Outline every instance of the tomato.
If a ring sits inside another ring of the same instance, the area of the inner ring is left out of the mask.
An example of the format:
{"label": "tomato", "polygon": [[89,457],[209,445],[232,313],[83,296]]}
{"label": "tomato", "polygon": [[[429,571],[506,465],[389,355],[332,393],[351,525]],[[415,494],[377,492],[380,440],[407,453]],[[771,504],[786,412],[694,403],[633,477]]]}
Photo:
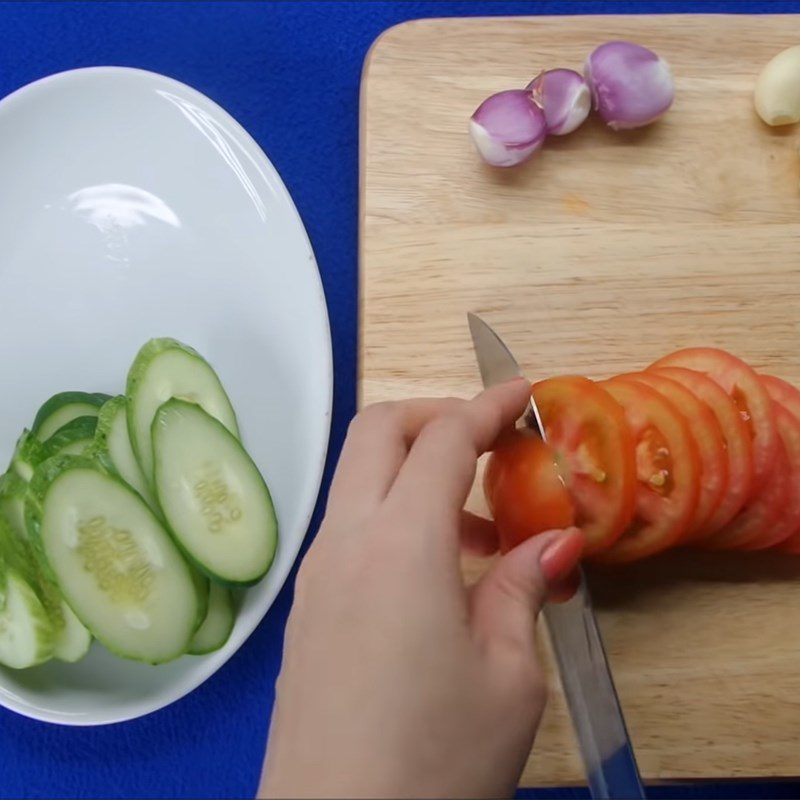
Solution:
{"label": "tomato", "polygon": [[789,494],[789,460],[783,442],[779,439],[777,448],[773,457],[773,473],[764,487],[739,513],[725,528],[702,542],[702,547],[715,550],[728,549],[758,549],[767,539],[770,529],[778,523]]}
{"label": "tomato", "polygon": [[[773,400],[790,415],[795,425],[791,427],[781,421],[781,414],[777,417],[779,429],[788,454],[791,467],[790,486],[791,497],[779,523],[791,527],[791,523],[786,521],[793,519],[793,512],[800,504],[800,473],[799,475],[800,454],[798,446],[800,442],[800,390],[783,380],[773,376],[760,375],[760,379]],[[797,526],[779,545],[780,550],[800,555],[800,521]]]}
{"label": "tomato", "polygon": [[532,391],[542,418],[548,443],[553,449],[559,469],[575,506],[575,524],[583,529],[586,539],[585,554],[591,555],[607,547],[619,537],[632,519],[635,497],[635,463],[633,442],[622,408],[610,395],[590,380],[575,376],[549,378],[534,385]]}
{"label": "tomato", "polygon": [[[775,419],[781,442],[787,457],[787,466],[783,468],[787,474],[786,496],[781,503],[776,521],[761,530],[760,534],[742,547],[749,550],[769,548],[785,542],[800,530],[800,420],[791,413],[782,405],[774,401],[775,405]],[[771,482],[776,480],[776,473],[772,474]],[[776,470],[782,468],[778,463]],[[762,493],[768,491],[766,486]]]}
{"label": "tomato", "polygon": [[728,465],[725,442],[720,424],[706,403],[677,381],[655,371],[634,373],[622,376],[648,385],[676,406],[686,418],[692,435],[698,448],[701,470],[698,500],[694,518],[688,527],[686,541],[696,539],[721,501],[728,484]]}
{"label": "tomato", "polygon": [[623,406],[635,443],[637,476],[636,509],[632,524],[609,550],[601,554],[598,560],[608,563],[618,563],[636,560],[661,551],[681,541],[694,517],[698,502],[701,468],[698,450],[687,421],[674,404],[647,385],[621,376],[598,384]]}
{"label": "tomato", "polygon": [[727,488],[719,504],[693,540],[700,539],[717,531],[732,520],[741,509],[752,492],[753,475],[752,442],[747,427],[731,397],[713,380],[702,373],[680,367],[664,367],[647,371],[662,375],[680,383],[708,406],[720,425],[726,449],[727,465]]}
{"label": "tomato", "polygon": [[762,374],[758,377],[772,399],[781,405],[795,417],[800,419],[800,391],[796,387],[784,380],[774,376]]}
{"label": "tomato", "polygon": [[656,362],[652,367],[679,366],[705,373],[717,382],[731,396],[748,428],[753,445],[753,487],[750,499],[755,499],[755,495],[766,483],[772,471],[775,452],[779,441],[771,399],[755,371],[742,360],[722,350],[711,348],[689,348],[672,354]]}
{"label": "tomato", "polygon": [[548,530],[568,528],[574,524],[575,513],[572,502],[557,468],[553,452],[537,433],[529,430],[516,430],[502,438],[489,457],[484,476],[484,492],[495,522],[502,552],[506,552],[531,536]]}

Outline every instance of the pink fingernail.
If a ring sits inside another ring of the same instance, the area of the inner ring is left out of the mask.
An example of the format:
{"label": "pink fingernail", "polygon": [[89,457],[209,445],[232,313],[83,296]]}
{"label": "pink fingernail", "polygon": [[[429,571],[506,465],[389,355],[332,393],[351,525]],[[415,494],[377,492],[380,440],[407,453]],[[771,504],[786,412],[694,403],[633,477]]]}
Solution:
{"label": "pink fingernail", "polygon": [[577,528],[571,528],[564,531],[554,542],[547,546],[540,556],[539,562],[542,573],[547,583],[552,585],[566,578],[575,568],[580,560],[584,549],[585,539],[583,532]]}

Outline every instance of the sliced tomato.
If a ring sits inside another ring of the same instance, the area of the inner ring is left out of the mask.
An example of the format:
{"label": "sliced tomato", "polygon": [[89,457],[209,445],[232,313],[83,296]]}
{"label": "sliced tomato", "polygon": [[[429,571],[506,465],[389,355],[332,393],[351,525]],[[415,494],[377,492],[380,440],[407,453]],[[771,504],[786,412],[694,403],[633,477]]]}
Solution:
{"label": "sliced tomato", "polygon": [[[776,417],[782,440],[786,448],[790,464],[790,496],[778,525],[791,528],[796,514],[800,514],[800,444],[800,390],[782,379],[772,376],[760,375],[761,380],[773,400],[792,417],[793,425],[789,425],[780,413]],[[783,551],[800,555],[800,519],[796,526],[778,546]]]}
{"label": "sliced tomato", "polygon": [[720,504],[728,483],[728,464],[725,442],[720,424],[706,403],[679,382],[655,371],[649,371],[621,376],[649,385],[682,412],[687,421],[698,450],[701,468],[698,500],[694,518],[689,525],[685,541],[689,542],[699,537],[712,514]]}
{"label": "sliced tomato", "polygon": [[752,492],[753,477],[752,442],[748,429],[733,400],[718,383],[703,373],[680,367],[663,367],[646,371],[662,375],[680,383],[708,406],[720,425],[726,449],[727,465],[727,489],[719,504],[704,525],[692,538],[696,541],[717,531],[730,522],[742,508]]}
{"label": "sliced tomato", "polygon": [[753,445],[753,487],[750,499],[755,499],[755,495],[766,483],[772,471],[774,455],[779,441],[771,399],[755,371],[742,360],[722,350],[713,348],[688,348],[674,353],[656,362],[652,367],[679,366],[705,373],[717,382],[731,396],[748,428]]}
{"label": "sliced tomato", "polygon": [[784,380],[775,376],[760,374],[759,379],[772,399],[780,404],[788,411],[800,420],[800,391],[796,387]]}
{"label": "sliced tomato", "polygon": [[[783,406],[775,401],[775,417],[780,439],[787,457],[786,476],[786,496],[781,502],[777,519],[770,525],[761,530],[759,535],[743,546],[743,549],[752,550],[770,548],[785,542],[800,530],[800,421]],[[776,481],[776,475],[774,471],[771,481]],[[782,467],[776,461],[776,470]],[[766,486],[762,493],[769,491]]]}
{"label": "sliced tomato", "polygon": [[532,391],[542,418],[548,443],[553,449],[559,469],[575,506],[575,524],[582,528],[586,538],[586,554],[591,555],[611,545],[622,533],[632,519],[635,497],[635,460],[633,443],[623,409],[610,395],[590,380],[575,376],[549,378],[534,385]]}
{"label": "sliced tomato", "polygon": [[778,524],[789,495],[790,464],[786,450],[780,438],[773,459],[773,472],[764,487],[739,513],[725,528],[702,542],[704,548],[716,550],[729,549],[759,549],[768,539],[770,530]]}
{"label": "sliced tomato", "polygon": [[568,528],[574,524],[575,514],[573,504],[556,465],[553,451],[535,432],[527,430],[518,430],[501,438],[489,458],[484,475],[484,492],[495,522],[502,552],[506,552],[532,536],[548,530]]}
{"label": "sliced tomato", "polygon": [[694,517],[698,502],[701,468],[698,450],[686,420],[675,405],[647,385],[624,377],[618,377],[598,384],[623,406],[635,443],[637,474],[636,509],[632,524],[612,547],[600,555],[598,560],[608,563],[618,563],[637,560],[661,551],[681,541]]}

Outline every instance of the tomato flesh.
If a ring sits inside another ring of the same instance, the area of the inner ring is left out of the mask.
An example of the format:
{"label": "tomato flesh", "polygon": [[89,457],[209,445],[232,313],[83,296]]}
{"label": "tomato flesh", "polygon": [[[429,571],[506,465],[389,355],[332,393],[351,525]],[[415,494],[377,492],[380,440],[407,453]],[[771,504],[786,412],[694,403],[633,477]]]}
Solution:
{"label": "tomato flesh", "polygon": [[725,351],[713,348],[688,348],[674,353],[656,362],[651,367],[683,367],[704,373],[714,380],[731,396],[750,435],[753,452],[753,485],[749,499],[753,499],[770,478],[779,438],[775,422],[772,400],[754,370],[742,360]]}
{"label": "tomato flesh", "polygon": [[731,521],[741,509],[752,492],[753,475],[752,440],[737,408],[732,399],[717,382],[700,372],[680,367],[663,367],[646,371],[667,377],[681,384],[707,405],[716,418],[722,431],[727,462],[727,486],[719,504],[706,522],[692,537],[693,541],[701,540],[719,530]]}
{"label": "tomato flesh", "polygon": [[634,438],[637,458],[636,510],[632,524],[612,547],[597,558],[604,563],[618,563],[636,560],[661,551],[680,542],[694,519],[698,501],[701,469],[697,447],[686,420],[676,406],[649,386],[621,375],[600,384],[624,409],[627,421]]}
{"label": "tomato flesh", "polygon": [[549,378],[534,385],[532,391],[543,421],[548,444],[553,448],[559,469],[575,506],[575,524],[582,528],[586,538],[585,555],[591,555],[606,548],[619,537],[632,519],[635,499],[635,465],[633,441],[622,408],[610,395],[589,379],[575,376]]}
{"label": "tomato flesh", "polygon": [[[776,470],[783,469],[786,474],[786,492],[784,498],[779,501],[779,512],[774,522],[761,530],[759,534],[741,548],[749,550],[764,549],[779,545],[791,538],[800,528],[800,421],[780,404],[776,402],[775,415],[776,423],[782,445],[787,458],[786,466],[781,465],[780,460],[776,461]],[[776,473],[773,473],[772,481],[776,481]],[[762,492],[768,492],[767,486]]]}
{"label": "tomato flesh", "polygon": [[778,523],[789,495],[789,478],[790,468],[788,454],[780,438],[773,459],[773,472],[762,490],[751,500],[746,505],[726,527],[701,543],[702,547],[713,550],[734,549],[758,549],[769,546],[770,532]]}
{"label": "tomato flesh", "polygon": [[782,406],[794,416],[800,420],[800,391],[796,387],[784,380],[775,376],[762,374],[758,377],[771,398]]}
{"label": "tomato flesh", "polygon": [[686,541],[692,541],[702,535],[703,527],[720,504],[728,484],[728,465],[725,444],[720,424],[708,406],[682,384],[662,374],[651,371],[627,374],[622,377],[637,381],[649,386],[679,409],[686,419],[698,449],[701,471],[698,502],[694,517],[688,527]]}
{"label": "tomato flesh", "polygon": [[548,530],[568,528],[574,524],[575,514],[573,505],[555,462],[553,451],[537,434],[529,430],[518,430],[503,437],[490,455],[484,474],[484,492],[497,529],[501,552],[506,552],[530,537]]}
{"label": "tomato flesh", "polygon": [[795,515],[800,515],[800,390],[783,380],[773,376],[760,375],[761,380],[771,397],[791,419],[790,423],[780,411],[776,418],[783,443],[786,448],[790,464],[790,497],[787,501],[784,513],[776,525],[792,528],[795,520],[797,523],[786,538],[778,544],[780,550],[795,554],[800,554],[800,519]]}

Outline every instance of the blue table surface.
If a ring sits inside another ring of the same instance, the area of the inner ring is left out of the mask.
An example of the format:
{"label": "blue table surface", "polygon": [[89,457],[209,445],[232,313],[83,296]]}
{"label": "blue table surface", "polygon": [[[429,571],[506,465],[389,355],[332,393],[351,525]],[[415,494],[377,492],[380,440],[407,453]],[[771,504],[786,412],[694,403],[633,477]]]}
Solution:
{"label": "blue table surface", "polygon": [[[47,74],[78,67],[112,64],[138,67],[160,72],[192,85],[224,107],[248,129],[275,164],[293,196],[310,234],[324,282],[332,325],[336,382],[331,447],[321,496],[306,546],[316,529],[335,460],[354,409],[357,324],[357,267],[358,95],[361,67],[368,47],[383,30],[405,20],[422,17],[527,14],[715,12],[747,13],[800,11],[800,2],[538,2],[62,2],[0,2],[0,97]],[[89,729],[73,729],[37,723],[0,708],[0,797],[253,797],[257,785],[280,658],[283,629],[292,598],[293,574],[261,626],[231,661],[211,679],[186,698],[155,714],[126,724]],[[800,797],[800,784],[760,782],[652,787],[652,797]],[[520,790],[523,797],[586,797],[585,790]]]}

